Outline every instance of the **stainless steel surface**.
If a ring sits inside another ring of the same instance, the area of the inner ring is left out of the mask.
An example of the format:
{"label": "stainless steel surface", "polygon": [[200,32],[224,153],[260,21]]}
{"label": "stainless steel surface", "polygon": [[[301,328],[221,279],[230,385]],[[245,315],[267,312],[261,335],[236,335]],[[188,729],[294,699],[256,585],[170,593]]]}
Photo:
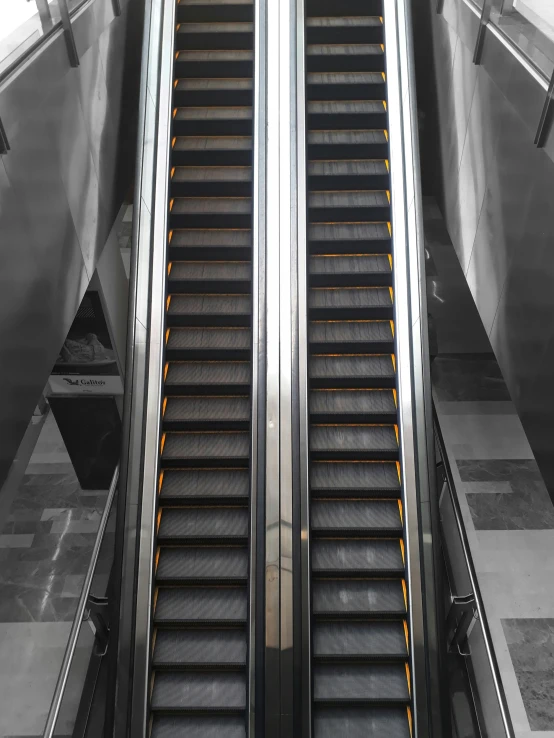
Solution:
{"label": "stainless steel surface", "polygon": [[265,489],[263,482],[263,450],[260,446],[259,429],[265,415],[264,399],[261,395],[262,379],[265,372],[265,245],[266,241],[265,224],[266,217],[265,180],[266,139],[265,134],[266,108],[266,58],[265,54],[266,38],[266,6],[264,0],[255,0],[254,8],[253,150],[252,237],[252,356],[251,422],[250,517],[249,613],[248,658],[248,738],[254,738],[256,731],[256,707],[259,700],[256,687],[258,603],[258,550],[257,539],[259,499]]}
{"label": "stainless steel surface", "polygon": [[478,18],[474,7],[466,0],[445,0],[443,15],[431,14],[436,82],[442,181],[439,193],[447,226],[477,307],[549,491],[554,495],[554,464],[550,450],[550,429],[554,412],[554,391],[547,375],[554,344],[550,316],[554,307],[552,256],[547,245],[554,223],[549,195],[554,185],[554,136],[550,128],[540,149],[534,141],[548,91],[548,81],[492,22],[487,25],[479,68],[470,61],[477,31]]}
{"label": "stainless steel surface", "polygon": [[86,609],[98,558],[119,479],[119,464],[114,473],[98,529],[89,564],[84,580],[75,615],[69,635],[54,693],[43,733],[43,738],[53,738],[70,671]]}
{"label": "stainless steel surface", "polygon": [[151,614],[154,554],[155,518],[157,508],[158,474],[160,447],[160,426],[163,378],[165,319],[165,283],[167,239],[168,230],[167,226],[169,182],[168,177],[171,140],[172,100],[176,4],[173,0],[162,0],[159,5],[154,1],[152,10],[161,19],[159,48],[155,39],[150,40],[160,57],[150,60],[160,70],[155,101],[157,114],[157,132],[154,157],[152,196],[152,229],[149,253],[145,248],[144,257],[151,257],[150,271],[151,279],[145,305],[141,306],[148,314],[148,335],[146,349],[146,371],[148,378],[145,395],[143,437],[143,464],[139,486],[141,502],[136,587],[133,674],[130,729],[130,735],[147,735],[150,688],[150,672]]}
{"label": "stainless steel surface", "polygon": [[480,20],[479,27],[476,39],[473,58],[474,64],[478,65],[480,64],[486,28],[490,18],[493,0],[484,0]]}
{"label": "stainless steel surface", "polygon": [[9,143],[1,120],[0,118],[0,154],[7,154],[10,149]]}
{"label": "stainless steel surface", "polygon": [[299,435],[299,461],[300,523],[301,542],[300,548],[301,604],[301,662],[302,666],[301,681],[301,735],[305,738],[312,738],[312,682],[310,670],[311,658],[311,605],[310,582],[311,572],[310,549],[310,510],[308,420],[308,326],[307,293],[308,278],[307,271],[307,171],[306,120],[305,19],[305,0],[297,0],[296,7],[296,179],[297,213],[298,355]]}
{"label": "stainless steel surface", "polygon": [[[61,28],[54,32],[35,53],[0,83],[0,108],[5,134],[11,148],[1,162],[0,229],[0,284],[1,288],[0,355],[0,479],[5,476],[101,253],[133,172],[118,161],[125,138],[132,141],[134,132],[127,130],[122,138],[113,121],[119,120],[123,83],[108,102],[105,81],[112,71],[104,66],[99,50],[101,40],[114,37],[132,40],[141,27],[142,13],[129,12],[130,0],[125,1],[122,16],[115,20],[109,0],[91,0],[72,20],[82,64],[78,69],[71,69]],[[108,60],[110,67],[120,67],[136,58],[136,51],[120,41]],[[137,75],[128,66],[124,85],[133,91]],[[83,25],[87,25],[87,43],[79,46]]]}
{"label": "stainless steel surface", "polygon": [[432,734],[426,652],[427,638],[423,607],[422,564],[420,551],[421,521],[420,502],[428,500],[427,433],[425,426],[418,428],[418,414],[424,410],[424,377],[421,364],[420,309],[422,299],[419,293],[423,284],[421,263],[410,264],[410,255],[421,250],[419,181],[412,176],[418,169],[418,162],[413,147],[416,126],[414,105],[409,96],[413,78],[413,61],[410,48],[407,44],[405,23],[407,11],[403,0],[385,3],[384,18],[389,129],[392,206],[391,222],[394,241],[394,288],[400,454],[403,482],[404,517],[408,592],[410,607],[410,654],[414,716],[414,736],[421,738]]}
{"label": "stainless steel surface", "polygon": [[[501,721],[501,725],[492,719],[492,723],[487,724],[487,735],[515,737],[500,673],[494,650],[470,549],[446,449],[437,418],[435,413],[435,435],[444,467],[446,482],[443,494],[448,494],[456,529],[443,529],[445,541],[457,536],[458,540],[455,550],[463,553],[462,561],[450,559],[450,563],[459,567],[463,575],[453,583],[464,588],[468,583],[471,591],[461,591],[452,593],[465,596],[473,593],[479,626],[473,630],[481,632],[487,664],[476,665],[482,680],[480,684],[483,694],[480,694],[483,709],[487,709],[487,698],[493,697],[497,704]],[[493,690],[489,689],[487,683],[487,668],[490,669]],[[448,517],[444,516],[443,521],[448,523]],[[475,641],[477,634],[475,633],[472,640]],[[490,704],[488,714],[491,715]]]}

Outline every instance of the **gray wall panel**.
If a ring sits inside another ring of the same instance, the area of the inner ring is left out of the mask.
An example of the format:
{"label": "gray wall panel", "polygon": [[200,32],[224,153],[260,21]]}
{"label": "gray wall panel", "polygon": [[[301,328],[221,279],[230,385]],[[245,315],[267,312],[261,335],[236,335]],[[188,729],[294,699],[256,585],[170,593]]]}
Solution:
{"label": "gray wall panel", "polygon": [[[554,360],[554,186],[554,138],[552,131],[545,149],[537,149],[533,141],[548,84],[493,30],[486,30],[481,65],[473,65],[472,56],[477,30],[477,15],[465,0],[445,0],[444,13],[432,19],[436,105],[439,128],[435,137],[435,154],[441,158],[440,175],[435,184],[437,197],[442,206],[449,233],[482,320],[550,491],[554,496],[554,461],[551,451],[554,434],[554,386],[551,373]],[[424,2],[433,9],[435,0],[414,0],[414,5]],[[456,48],[453,65],[451,61],[452,48]],[[454,164],[459,154],[460,167]]]}
{"label": "gray wall panel", "polygon": [[136,91],[140,74],[140,41],[143,19],[143,0],[133,0],[133,12],[129,12],[130,0],[122,0],[123,15],[115,18],[111,0],[90,0],[73,19],[81,65],[71,68],[62,31],[56,33],[0,85],[0,111],[11,148],[0,162],[0,484],[5,476],[101,254],[133,174],[133,142],[136,137]]}

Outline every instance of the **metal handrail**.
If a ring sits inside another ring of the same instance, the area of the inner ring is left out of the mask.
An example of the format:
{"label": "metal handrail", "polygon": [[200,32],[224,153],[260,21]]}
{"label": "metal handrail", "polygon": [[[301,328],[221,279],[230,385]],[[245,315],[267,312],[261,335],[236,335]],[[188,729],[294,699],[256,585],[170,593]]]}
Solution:
{"label": "metal handrail", "polygon": [[86,609],[92,583],[107,524],[118,483],[119,475],[119,463],[112,478],[105,507],[100,522],[88,569],[85,578],[63,659],[51,704],[42,738],[53,738],[66,687]]}
{"label": "metal handrail", "polygon": [[433,423],[436,442],[439,448],[441,458],[443,462],[446,485],[450,497],[467,570],[475,602],[475,606],[482,629],[484,643],[496,693],[503,724],[507,738],[516,738],[509,714],[507,702],[502,683],[499,669],[492,643],[492,638],[485,613],[483,601],[478,582],[477,575],[471,554],[469,542],[463,521],[460,505],[455,492],[456,487],[451,468],[435,405],[433,403]]}

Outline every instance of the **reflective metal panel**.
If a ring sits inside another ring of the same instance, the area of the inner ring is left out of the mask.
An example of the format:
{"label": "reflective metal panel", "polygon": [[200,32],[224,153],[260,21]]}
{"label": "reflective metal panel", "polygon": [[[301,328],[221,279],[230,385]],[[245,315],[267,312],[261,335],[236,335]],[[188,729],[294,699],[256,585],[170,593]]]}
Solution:
{"label": "reflective metal panel", "polygon": [[[117,129],[110,114],[105,69],[99,52],[98,37],[115,24],[131,23],[135,33],[142,28],[142,15],[128,14],[115,19],[110,0],[94,0],[86,4],[72,21],[79,38],[86,38],[79,69],[71,69],[62,30],[57,31],[0,84],[0,114],[11,149],[3,158],[0,231],[2,278],[8,281],[0,299],[4,300],[3,319],[0,323],[0,480],[5,475],[58,352],[73,319],[84,290],[93,272],[133,171],[121,161]],[[108,64],[123,68],[126,45],[114,46]],[[139,47],[130,50],[126,70],[131,85],[133,53],[138,56]],[[117,39],[126,36],[123,28]]]}

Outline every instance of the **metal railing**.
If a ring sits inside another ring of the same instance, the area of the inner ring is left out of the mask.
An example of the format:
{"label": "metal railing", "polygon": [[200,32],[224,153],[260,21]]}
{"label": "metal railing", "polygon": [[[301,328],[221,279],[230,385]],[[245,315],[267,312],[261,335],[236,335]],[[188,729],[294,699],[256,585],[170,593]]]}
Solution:
{"label": "metal railing", "polygon": [[[114,473],[103,512],[98,529],[88,568],[72,625],[54,693],[43,733],[43,738],[53,738],[62,705],[82,626],[89,618],[89,612],[96,598],[90,592],[107,526],[108,521],[117,489],[119,477],[119,464]],[[98,624],[95,631],[99,632]]]}
{"label": "metal railing", "polygon": [[438,466],[442,474],[442,487],[438,488],[441,525],[440,537],[450,589],[450,607],[446,615],[447,646],[449,651],[464,659],[466,663],[480,736],[495,738],[514,738],[514,732],[482,598],[448,456],[435,408],[433,408],[435,438],[439,453]]}

